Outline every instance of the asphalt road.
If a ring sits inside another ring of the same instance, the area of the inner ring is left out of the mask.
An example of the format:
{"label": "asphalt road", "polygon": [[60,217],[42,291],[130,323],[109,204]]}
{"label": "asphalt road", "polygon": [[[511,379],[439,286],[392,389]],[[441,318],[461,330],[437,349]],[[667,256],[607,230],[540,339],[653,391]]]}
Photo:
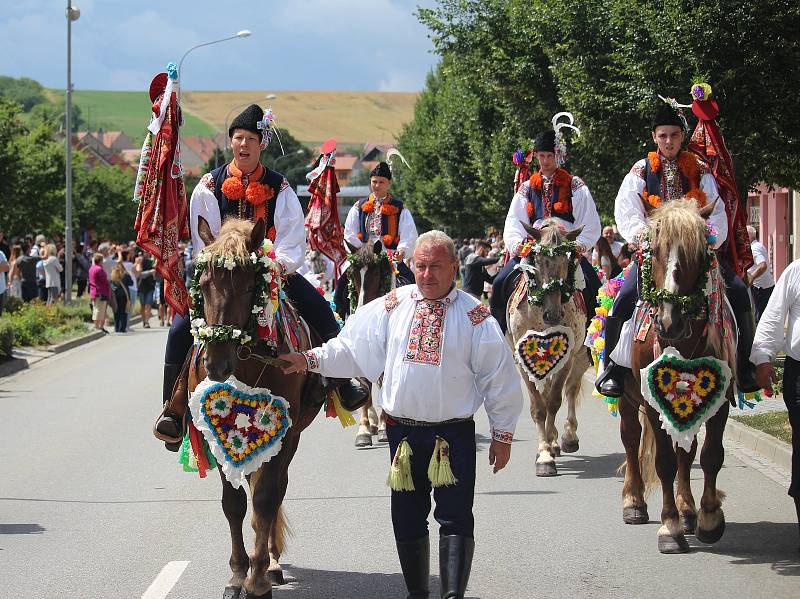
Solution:
{"label": "asphalt road", "polygon": [[[160,402],[161,368],[165,330],[137,328],[127,336],[112,336],[44,361],[22,373],[0,381],[0,427],[3,461],[0,492],[0,597],[71,598],[219,598],[228,578],[229,534],[220,505],[220,482],[216,476],[203,480],[180,471],[174,454],[166,452],[149,432]],[[621,522],[621,479],[615,472],[623,457],[617,419],[608,415],[600,401],[586,395],[578,413],[581,450],[559,460],[560,476],[542,480],[533,475],[536,435],[526,408],[519,424],[509,467],[493,476],[487,462],[487,421],[482,412],[477,415],[479,469],[475,501],[476,551],[468,597],[487,599],[530,597],[796,597],[800,595],[800,558],[794,510],[786,491],[787,475],[729,446],[719,485],[729,494],[724,505],[728,527],[720,543],[707,547],[690,538],[692,553],[665,557],[656,550],[657,523],[628,527]],[[274,591],[275,598],[362,598],[405,597],[391,532],[386,475],[389,457],[385,445],[358,451],[353,448],[354,429],[343,430],[337,421],[319,417],[305,433],[291,469],[286,511],[295,534],[283,561],[289,582]],[[438,589],[435,543],[432,549],[433,597]],[[650,498],[651,519],[660,513],[660,497]],[[695,466],[695,493],[699,498],[701,471]]]}

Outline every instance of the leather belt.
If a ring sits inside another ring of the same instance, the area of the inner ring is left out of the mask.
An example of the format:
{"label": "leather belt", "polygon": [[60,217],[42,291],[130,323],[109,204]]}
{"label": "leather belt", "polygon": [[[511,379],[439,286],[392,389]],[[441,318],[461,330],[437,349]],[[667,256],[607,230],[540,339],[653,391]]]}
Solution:
{"label": "leather belt", "polygon": [[458,418],[450,419],[445,421],[437,422],[420,421],[392,416],[387,414],[389,420],[405,426],[416,427],[433,427],[452,424],[462,422],[467,422],[473,420],[473,416],[462,418]]}

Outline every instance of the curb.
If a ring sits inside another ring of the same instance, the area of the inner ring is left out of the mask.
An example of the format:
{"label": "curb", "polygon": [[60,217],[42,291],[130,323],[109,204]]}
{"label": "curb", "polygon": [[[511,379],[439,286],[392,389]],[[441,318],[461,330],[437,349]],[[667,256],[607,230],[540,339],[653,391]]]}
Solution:
{"label": "curb", "polygon": [[29,366],[27,359],[21,358],[15,358],[13,357],[0,363],[0,378],[12,375],[20,371],[28,368]]}
{"label": "curb", "polygon": [[47,346],[47,351],[56,354],[75,348],[105,336],[105,333],[98,331],[94,331],[86,335],[72,339],[66,341],[55,345]]}
{"label": "curb", "polygon": [[767,460],[787,471],[791,472],[792,466],[792,446],[768,434],[733,420],[729,419],[726,424],[724,435],[724,439],[733,441],[752,451]]}

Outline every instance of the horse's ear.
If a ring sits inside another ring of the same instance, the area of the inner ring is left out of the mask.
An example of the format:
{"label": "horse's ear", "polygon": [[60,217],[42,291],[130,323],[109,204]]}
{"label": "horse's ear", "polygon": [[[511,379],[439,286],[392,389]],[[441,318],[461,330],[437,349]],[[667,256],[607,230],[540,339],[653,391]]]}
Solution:
{"label": "horse's ear", "polygon": [[349,242],[345,240],[345,243],[349,252],[349,253],[354,254],[357,252],[358,248],[353,245]]}
{"label": "horse's ear", "polygon": [[373,253],[377,255],[381,253],[383,249],[382,242],[380,241],[376,241],[373,246]]}
{"label": "horse's ear", "polygon": [[211,245],[215,239],[208,222],[203,216],[198,216],[198,234],[200,238],[206,246]]}
{"label": "horse's ear", "polygon": [[709,203],[702,207],[699,211],[700,216],[704,219],[708,219],[713,212],[717,202],[719,201],[719,198],[715,198],[714,201]]}
{"label": "horse's ear", "polygon": [[565,236],[568,241],[574,242],[579,236],[584,229],[584,225],[582,225],[577,228],[573,230],[566,233]]}
{"label": "horse's ear", "polygon": [[250,250],[254,252],[262,245],[266,234],[266,224],[264,218],[259,218],[251,231],[250,240]]}
{"label": "horse's ear", "polygon": [[537,242],[541,240],[541,230],[531,226],[523,221],[520,221],[523,227],[531,238],[532,238]]}

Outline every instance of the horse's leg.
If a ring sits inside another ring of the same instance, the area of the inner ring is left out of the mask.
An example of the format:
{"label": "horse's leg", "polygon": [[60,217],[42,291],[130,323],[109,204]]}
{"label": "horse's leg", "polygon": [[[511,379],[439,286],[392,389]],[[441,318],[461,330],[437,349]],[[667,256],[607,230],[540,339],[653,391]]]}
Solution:
{"label": "horse's leg", "polygon": [[551,454],[554,458],[561,457],[561,452],[558,436],[558,431],[555,423],[555,419],[562,403],[562,392],[564,380],[563,377],[558,377],[549,388],[546,389],[544,394],[547,407],[546,429],[547,433],[547,439]]}
{"label": "horse's leg", "polygon": [[677,457],[672,440],[669,436],[660,426],[658,415],[653,408],[647,405],[647,413],[651,428],[655,437],[656,449],[655,468],[661,483],[662,491],[662,510],[661,517],[662,525],[658,531],[658,549],[662,554],[684,553],[689,551],[689,546],[684,534],[675,500],[674,485],[677,472]]}
{"label": "horse's leg", "polygon": [[696,538],[703,543],[716,543],[722,536],[725,529],[725,519],[721,505],[724,498],[724,493],[717,489],[716,483],[718,474],[722,467],[724,459],[723,436],[729,410],[729,403],[726,401],[719,410],[706,424],[706,435],[701,454],[700,461],[704,476],[704,488],[700,503],[701,507],[698,518]]}
{"label": "horse's leg", "polygon": [[[579,447],[579,439],[577,433],[578,424],[576,412],[580,399],[580,393],[583,374],[588,366],[588,361],[581,360],[578,355],[570,369],[564,389],[566,397],[568,411],[561,440],[561,448],[564,453],[573,453],[578,451]],[[583,352],[586,348],[581,348]]]}
{"label": "horse's leg", "polygon": [[682,527],[684,534],[694,534],[697,522],[697,512],[690,481],[691,469],[697,450],[697,441],[695,437],[692,444],[691,449],[688,453],[681,448],[677,448],[677,456],[678,464],[677,481],[676,502],[680,515]]}
{"label": "horse's leg", "polygon": [[369,428],[371,434],[373,435],[377,434],[378,428],[378,416],[371,400],[370,398],[367,411]]}
{"label": "horse's leg", "polygon": [[547,436],[546,427],[547,409],[544,400],[541,395],[527,379],[527,375],[525,375],[525,386],[530,402],[530,410],[531,416],[537,428],[538,438],[537,458],[535,464],[535,469],[536,476],[555,476],[557,471],[554,459],[550,451],[550,447]]}
{"label": "horse's leg", "polygon": [[359,426],[355,440],[355,447],[366,447],[372,445],[372,434],[370,430],[370,425],[369,410],[372,409],[372,400],[370,398],[365,405],[360,408],[359,411],[360,415]]}
{"label": "horse's leg", "polygon": [[388,436],[386,431],[387,423],[387,414],[384,412],[382,410],[379,416],[379,420],[377,438],[377,442],[382,443],[388,443]]}
{"label": "horse's leg", "polygon": [[[269,564],[267,572],[271,583],[274,585],[283,585],[285,581],[280,561],[281,554],[285,551],[286,537],[289,533],[289,528],[285,516],[284,511],[281,504],[278,510],[276,518],[270,530],[269,541]],[[284,495],[288,484],[288,468],[282,475],[279,480],[279,485],[283,490]],[[289,463],[293,457],[299,443],[299,436],[297,436],[295,441],[291,446],[291,452],[286,462]]]}
{"label": "horse's leg", "polygon": [[639,406],[627,396],[620,399],[618,407],[620,419],[620,435],[626,452],[625,469],[625,475],[622,493],[623,499],[623,521],[628,524],[645,524],[649,522],[649,518],[644,493],[645,489],[639,462],[639,454],[642,432],[642,428],[639,418]]}
{"label": "horse's leg", "polygon": [[222,507],[229,524],[232,548],[229,563],[232,572],[232,576],[225,590],[224,599],[231,599],[238,598],[240,590],[247,575],[250,563],[243,539],[243,532],[242,528],[247,509],[247,496],[244,487],[236,489],[225,479],[221,468],[218,468],[222,481]]}

